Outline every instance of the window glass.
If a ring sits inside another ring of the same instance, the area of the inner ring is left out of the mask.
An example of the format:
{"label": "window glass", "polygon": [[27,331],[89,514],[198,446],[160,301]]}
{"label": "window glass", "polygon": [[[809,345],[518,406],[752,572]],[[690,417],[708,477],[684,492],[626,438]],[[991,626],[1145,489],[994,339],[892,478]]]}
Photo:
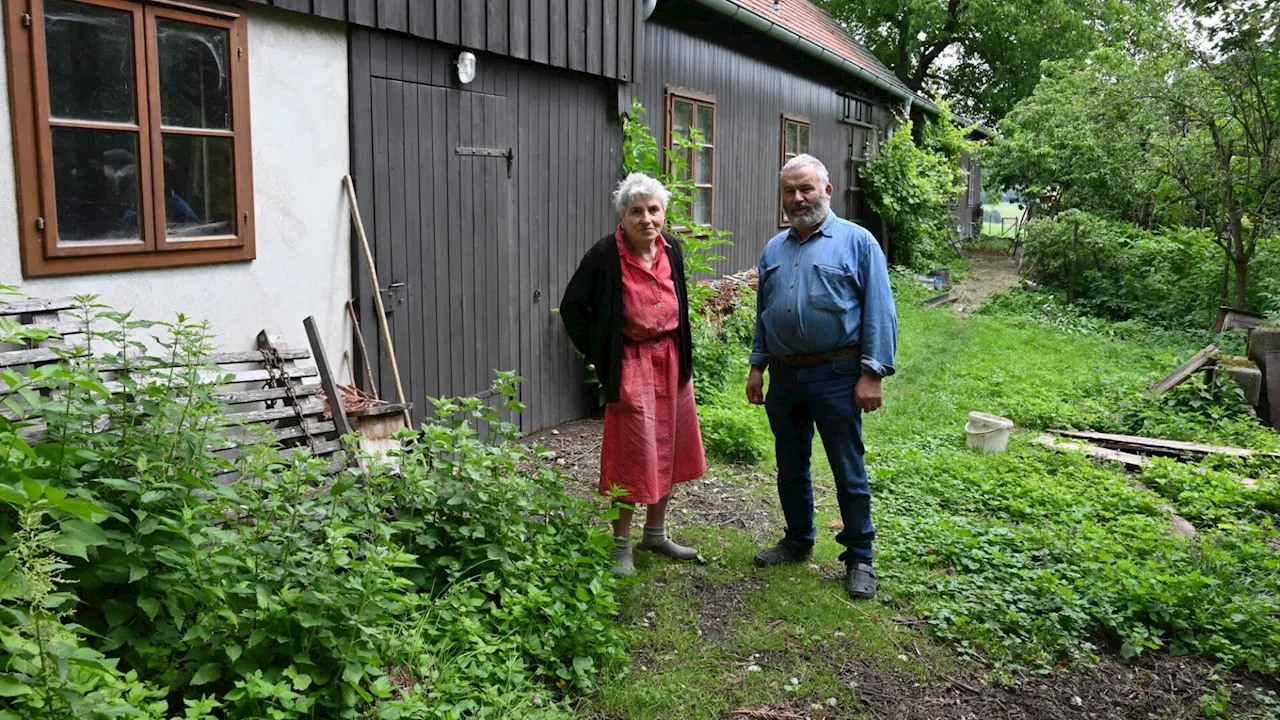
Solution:
{"label": "window glass", "polygon": [[130,123],[136,122],[132,35],[132,16],[129,12],[62,0],[48,0],[44,7],[49,86],[50,113],[53,118],[72,120]]}

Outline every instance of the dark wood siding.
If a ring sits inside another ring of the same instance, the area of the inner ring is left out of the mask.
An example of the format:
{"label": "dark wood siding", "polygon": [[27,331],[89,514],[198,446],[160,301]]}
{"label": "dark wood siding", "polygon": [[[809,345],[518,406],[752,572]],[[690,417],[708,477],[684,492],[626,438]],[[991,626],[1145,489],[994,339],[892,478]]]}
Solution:
{"label": "dark wood siding", "polygon": [[[487,385],[493,369],[513,369],[526,379],[520,395],[527,408],[520,425],[530,431],[582,416],[590,410],[583,372],[555,311],[567,282],[587,248],[616,225],[608,198],[620,171],[621,136],[612,84],[602,78],[481,54],[476,81],[463,87],[450,70],[456,49],[442,44],[357,28],[351,35],[352,111],[352,154],[357,192],[384,288],[401,281],[390,316],[403,383],[420,417],[431,410],[427,396],[470,394]],[[354,281],[365,342],[378,361],[378,387],[384,398],[394,396],[388,358],[380,338],[366,269],[359,253],[353,252]],[[509,181],[503,158],[458,160],[456,148],[468,146],[511,147],[515,156]]]}
{"label": "dark wood siding", "polygon": [[344,21],[361,26],[405,33],[416,37],[522,59],[621,80],[630,80],[643,31],[640,19],[644,0],[241,0],[247,2]]}
{"label": "dark wood siding", "polygon": [[[807,118],[811,125],[811,152],[827,165],[833,186],[833,207],[840,216],[848,216],[846,189],[850,185],[848,155],[855,128],[840,121],[843,108],[840,92],[855,92],[874,100],[874,121],[882,130],[888,119],[887,102],[874,88],[859,86],[853,78],[828,69],[822,62],[803,56],[792,63],[798,52],[753,39],[750,32],[716,16],[709,19],[684,16],[673,18],[660,8],[644,29],[643,67],[637,84],[631,89],[648,111],[646,119],[659,141],[666,136],[665,98],[667,87],[683,88],[715,97],[717,129],[715,164],[716,179],[714,215],[717,227],[732,231],[734,246],[721,252],[728,258],[717,269],[732,273],[755,265],[765,242],[780,231],[778,177],[781,160],[781,125],[783,113]],[[868,222],[868,229],[880,237],[879,221]]]}

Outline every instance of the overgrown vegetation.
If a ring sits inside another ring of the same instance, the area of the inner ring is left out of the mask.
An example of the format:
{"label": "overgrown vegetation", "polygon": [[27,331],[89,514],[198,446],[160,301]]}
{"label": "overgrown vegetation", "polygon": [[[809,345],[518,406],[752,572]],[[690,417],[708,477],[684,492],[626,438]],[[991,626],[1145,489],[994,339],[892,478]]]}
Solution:
{"label": "overgrown vegetation", "polygon": [[[253,445],[234,465],[213,451],[226,443],[210,367],[200,364],[211,348],[207,328],[182,319],[157,325],[107,310],[82,297],[80,313],[95,320],[90,353],[23,372],[4,370],[0,444],[0,689],[8,705],[0,717],[379,718],[567,717],[566,700],[591,688],[596,672],[621,660],[620,637],[611,620],[617,609],[599,505],[566,496],[553,465],[537,462],[495,410],[476,399],[436,400],[436,418],[419,432],[404,432],[395,463],[332,471],[324,460]],[[0,319],[0,342],[47,339],[52,335]],[[511,374],[501,374],[494,389],[507,399],[505,410],[518,411]],[[233,468],[241,473],[235,485],[219,485],[214,476]],[[150,356],[145,337],[154,333],[162,353]],[[109,384],[103,377],[110,366],[123,367]],[[477,424],[486,425],[489,439],[479,439]]]}
{"label": "overgrown vegetation", "polygon": [[[838,550],[828,524],[838,519],[829,469],[816,442],[814,469],[820,534],[814,565],[750,570],[750,555],[776,537],[774,525],[741,530],[716,518],[693,537],[714,550],[711,567],[671,572],[664,564],[640,565],[642,583],[622,594],[625,619],[644,666],[604,686],[599,716],[715,718],[742,707],[782,707],[820,717],[848,717],[881,697],[850,684],[849,664],[942,684],[976,669],[991,681],[1020,683],[1035,675],[1065,683],[1104,654],[1133,660],[1148,653],[1203,655],[1221,669],[1253,670],[1273,680],[1280,672],[1280,612],[1274,591],[1280,580],[1277,465],[1268,459],[1213,459],[1198,463],[1161,461],[1134,477],[1120,467],[1030,442],[1048,427],[1087,428],[1242,446],[1270,452],[1280,451],[1280,437],[1259,423],[1229,384],[1193,380],[1171,394],[1151,395],[1145,387],[1199,346],[1202,336],[1087,316],[1049,293],[1021,292],[991,303],[975,318],[916,307],[928,291],[904,275],[894,275],[901,334],[898,374],[886,383],[886,406],[864,420],[873,493],[881,593],[877,603],[852,608],[840,600]],[[998,413],[1018,422],[1008,453],[996,456],[966,449],[962,425],[969,410]],[[1191,695],[1185,710],[1231,713],[1252,702],[1260,719],[1273,698],[1207,675],[1205,696]],[[743,495],[742,518],[762,510],[780,524],[771,481],[718,466],[713,487]],[[1190,521],[1200,533],[1191,539],[1173,533],[1167,507]],[[728,596],[738,601],[710,616],[717,633],[707,640],[708,607]],[[762,418],[763,409],[743,407],[743,416]]]}
{"label": "overgrown vegetation", "polygon": [[966,188],[967,174],[960,162],[962,154],[976,151],[978,144],[966,138],[972,129],[958,126],[946,106],[938,118],[925,118],[919,144],[913,136],[914,127],[911,121],[903,122],[882,145],[879,152],[866,167],[865,176],[871,207],[888,223],[891,239],[892,263],[924,271],[955,259],[952,207],[956,197]]}
{"label": "overgrown vegetation", "polygon": [[[1159,245],[1184,267],[1163,263],[1155,270],[1165,285],[1199,301],[1196,308],[1212,303],[1260,310],[1277,290],[1280,267],[1280,199],[1276,192],[1280,178],[1280,67],[1275,50],[1277,16],[1259,2],[1190,3],[1194,22],[1157,32],[1139,32],[1139,43],[1100,48],[1082,59],[1050,64],[1036,91],[1013,110],[1001,126],[1001,139],[986,156],[989,186],[1016,189],[1026,196],[1043,199],[1050,213],[1075,208],[1101,217],[1075,216],[1069,224],[1088,224],[1093,250],[1109,257],[1112,265],[1098,264],[1099,280],[1111,280],[1142,267]],[[1030,235],[1043,241],[1028,248],[1028,258],[1044,265],[1058,264],[1057,270],[1041,269],[1045,281],[1066,289],[1073,277],[1062,269],[1065,228],[1032,227]],[[1129,316],[1178,314],[1158,294],[1124,297]]]}

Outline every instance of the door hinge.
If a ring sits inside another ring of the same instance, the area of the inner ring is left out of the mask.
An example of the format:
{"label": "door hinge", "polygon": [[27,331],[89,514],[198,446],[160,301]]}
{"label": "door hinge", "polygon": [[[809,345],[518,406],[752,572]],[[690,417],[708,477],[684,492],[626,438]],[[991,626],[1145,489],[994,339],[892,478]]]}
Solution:
{"label": "door hinge", "polygon": [[22,23],[24,27],[29,28],[32,26],[33,19],[31,14],[29,11],[22,14]]}
{"label": "door hinge", "polygon": [[45,219],[42,217],[37,217],[35,223],[37,231],[43,232],[45,229]]}
{"label": "door hinge", "polygon": [[241,47],[237,47],[237,57],[242,59],[243,55],[243,48]]}

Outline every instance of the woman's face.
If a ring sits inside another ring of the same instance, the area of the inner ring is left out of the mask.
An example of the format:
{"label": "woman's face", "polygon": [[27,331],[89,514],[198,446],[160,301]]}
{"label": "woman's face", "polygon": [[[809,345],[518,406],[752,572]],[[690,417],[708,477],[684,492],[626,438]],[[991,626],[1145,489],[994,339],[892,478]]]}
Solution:
{"label": "woman's face", "polygon": [[623,231],[627,238],[635,242],[654,242],[662,231],[665,221],[665,210],[661,202],[656,197],[640,197],[633,200],[621,216],[620,220]]}

